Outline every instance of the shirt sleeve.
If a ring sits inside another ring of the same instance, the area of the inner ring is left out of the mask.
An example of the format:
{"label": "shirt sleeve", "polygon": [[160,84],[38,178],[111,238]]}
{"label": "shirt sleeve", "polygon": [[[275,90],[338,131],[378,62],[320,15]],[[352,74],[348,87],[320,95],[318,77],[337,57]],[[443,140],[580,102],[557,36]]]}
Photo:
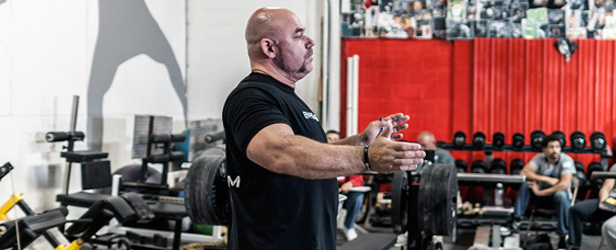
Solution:
{"label": "shirt sleeve", "polygon": [[533,167],[536,173],[539,171],[539,167],[538,167],[540,164],[540,157],[542,157],[542,154],[537,154],[530,160],[528,164]]}
{"label": "shirt sleeve", "polygon": [[289,124],[289,120],[285,117],[275,99],[270,93],[267,93],[263,90],[255,88],[246,88],[237,92],[231,96],[227,103],[229,110],[227,120],[229,124],[236,144],[244,154],[249,143],[258,132],[269,125],[281,123],[285,124]]}
{"label": "shirt sleeve", "polygon": [[352,175],[348,177],[350,182],[352,182],[354,188],[355,187],[363,186],[364,184],[363,176],[359,175]]}
{"label": "shirt sleeve", "polygon": [[564,159],[561,166],[562,166],[562,170],[560,174],[561,176],[565,174],[575,174],[576,172],[574,161],[570,159]]}
{"label": "shirt sleeve", "polygon": [[438,154],[440,163],[449,164],[454,164],[454,160],[452,155],[446,150],[438,148],[436,152]]}

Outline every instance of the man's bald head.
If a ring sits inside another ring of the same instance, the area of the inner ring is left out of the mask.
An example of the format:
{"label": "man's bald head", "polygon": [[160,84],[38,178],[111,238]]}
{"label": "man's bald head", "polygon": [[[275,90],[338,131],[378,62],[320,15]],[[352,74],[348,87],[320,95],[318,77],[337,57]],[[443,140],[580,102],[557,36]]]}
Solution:
{"label": "man's bald head", "polygon": [[245,38],[247,43],[249,56],[251,57],[256,56],[259,49],[259,42],[264,38],[269,38],[277,41],[282,31],[283,20],[284,20],[290,16],[294,16],[295,14],[289,10],[278,8],[261,8],[254,12],[247,22],[245,33]]}
{"label": "man's bald head", "polygon": [[245,35],[248,52],[250,58],[251,70],[258,73],[268,75],[288,86],[295,88],[295,83],[312,71],[313,51],[314,42],[310,37],[305,34],[306,30],[297,16],[289,10],[276,8],[261,8],[253,13],[246,26]]}
{"label": "man's bald head", "polygon": [[417,138],[417,142],[422,145],[425,149],[435,149],[436,147],[434,143],[435,143],[435,139],[433,134],[427,131],[424,131],[420,133]]}

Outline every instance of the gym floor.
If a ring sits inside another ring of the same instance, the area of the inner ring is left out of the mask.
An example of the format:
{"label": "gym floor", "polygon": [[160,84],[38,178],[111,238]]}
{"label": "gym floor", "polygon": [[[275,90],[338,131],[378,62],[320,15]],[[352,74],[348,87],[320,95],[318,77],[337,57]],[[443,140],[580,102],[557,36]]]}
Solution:
{"label": "gym floor", "polygon": [[[473,245],[475,230],[471,229],[459,229],[457,239],[455,243],[451,242],[451,237],[444,237],[444,250],[466,250]],[[601,248],[598,248],[601,240],[601,235],[594,235],[584,234],[581,249],[588,250],[609,250],[605,244],[605,242]],[[357,231],[359,235],[366,233],[393,233],[392,228],[382,227],[372,227],[368,226],[363,230],[359,229]],[[337,246],[340,246],[346,242],[346,240],[341,230],[338,230],[337,237]],[[554,249],[556,249],[558,242],[558,235],[554,232],[549,233]],[[398,250],[401,248],[393,247],[389,250]],[[535,232],[531,231],[531,237],[537,234]],[[524,236],[522,236],[522,241],[524,240]]]}

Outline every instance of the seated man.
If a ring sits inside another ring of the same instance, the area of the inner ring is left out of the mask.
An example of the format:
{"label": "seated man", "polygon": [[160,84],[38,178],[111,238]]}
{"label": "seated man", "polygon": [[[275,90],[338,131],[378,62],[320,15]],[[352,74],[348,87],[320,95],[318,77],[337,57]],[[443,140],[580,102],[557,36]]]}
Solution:
{"label": "seated man", "polygon": [[520,186],[517,198],[515,204],[513,217],[515,229],[523,215],[531,198],[537,206],[544,207],[555,208],[557,212],[558,223],[557,232],[560,235],[559,248],[564,248],[566,244],[565,240],[568,233],[568,219],[571,197],[570,187],[573,176],[576,171],[573,161],[571,157],[561,152],[562,146],[560,140],[556,137],[551,135],[544,138],[542,148],[544,152],[537,155],[522,169],[521,174],[525,176],[527,181]]}
{"label": "seated man", "polygon": [[364,193],[351,191],[352,187],[358,187],[364,185],[364,181],[362,175],[353,175],[349,176],[343,177],[338,177],[339,189],[340,192],[347,196],[347,198],[344,202],[343,206],[347,211],[346,215],[344,219],[344,226],[342,229],[348,241],[354,240],[357,236],[357,233],[354,228],[355,221],[361,209],[363,203],[364,197]]}
{"label": "seated man", "polygon": [[[356,238],[357,234],[354,228],[355,221],[358,215],[362,205],[364,197],[364,193],[360,192],[350,192],[353,187],[364,186],[364,181],[362,175],[353,175],[347,176],[338,177],[339,191],[345,194],[347,198],[342,206],[348,211],[344,219],[344,227],[342,228],[348,241],[350,241]],[[326,136],[329,144],[340,139],[340,133],[334,130],[330,130],[326,132]]]}
{"label": "seated man", "polygon": [[[614,212],[605,210],[600,208],[599,204],[610,197],[616,197],[616,192],[615,179],[605,179],[605,180],[598,194],[598,199],[591,199],[584,201],[578,203],[569,210],[570,224],[570,237],[568,242],[570,246],[570,249],[577,249],[581,246],[582,236],[584,229],[584,222],[589,221],[599,223],[616,215]],[[612,239],[616,239],[616,224],[609,228],[607,223],[605,223],[602,230],[604,235],[611,235],[611,240]],[[609,249],[616,249],[616,241],[608,241],[608,244],[612,244]],[[610,172],[616,172],[616,163],[611,168]],[[612,218],[612,223],[616,223],[616,218]],[[607,239],[610,236],[603,236]]]}
{"label": "seated man", "polygon": [[439,163],[454,164],[454,160],[452,155],[446,150],[439,148],[436,147],[435,142],[435,138],[433,134],[429,132],[425,131],[419,134],[417,138],[417,142],[425,149],[430,150],[435,150],[435,156],[434,158],[435,162],[433,163]]}
{"label": "seated man", "polygon": [[616,249],[616,216],[614,216],[606,221],[603,225],[602,228],[602,236],[608,246],[608,249]]}

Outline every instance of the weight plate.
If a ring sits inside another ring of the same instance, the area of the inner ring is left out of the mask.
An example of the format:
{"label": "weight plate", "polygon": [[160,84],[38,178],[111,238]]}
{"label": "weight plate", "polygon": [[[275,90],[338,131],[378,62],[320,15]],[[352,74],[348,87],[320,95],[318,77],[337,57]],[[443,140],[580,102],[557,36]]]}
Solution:
{"label": "weight plate", "polygon": [[451,164],[435,164],[425,167],[421,175],[418,197],[418,221],[420,229],[429,235],[441,235],[448,236],[452,234],[454,230],[457,216],[456,212],[458,184],[457,183],[457,175],[455,166]]}
{"label": "weight plate", "polygon": [[191,219],[197,224],[218,225],[226,225],[230,217],[229,193],[226,181],[226,172],[225,168],[226,158],[218,152],[210,151],[212,152],[200,155],[193,163],[187,174],[185,186],[185,203],[186,209]]}
{"label": "weight plate", "polygon": [[394,175],[392,185],[392,225],[395,233],[400,234],[405,233],[407,228],[408,216],[408,192],[409,188],[408,183],[408,176],[406,172],[395,172]]}

